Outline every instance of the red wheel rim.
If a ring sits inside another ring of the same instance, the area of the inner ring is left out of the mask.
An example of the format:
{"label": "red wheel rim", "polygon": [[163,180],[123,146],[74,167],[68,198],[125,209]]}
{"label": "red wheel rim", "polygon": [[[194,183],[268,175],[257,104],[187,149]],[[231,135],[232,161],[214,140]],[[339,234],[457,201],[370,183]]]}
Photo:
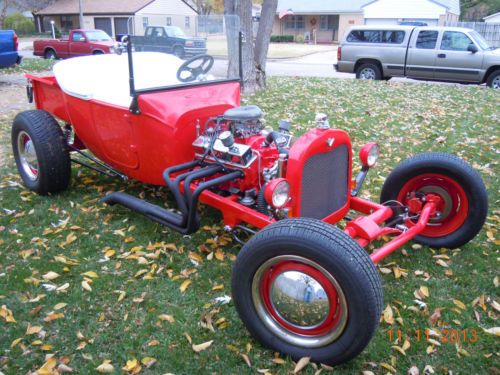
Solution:
{"label": "red wheel rim", "polygon": [[[448,235],[460,228],[467,218],[469,205],[467,195],[463,188],[453,179],[448,176],[440,174],[429,173],[414,177],[404,184],[397,197],[397,200],[406,206],[409,200],[416,194],[422,196],[429,194],[437,195],[440,198],[435,211],[440,214],[431,218],[425,229],[422,231],[421,235],[429,237],[440,237]],[[411,227],[415,224],[416,220],[407,220],[406,225]],[[419,212],[412,212],[411,215],[419,214]]]}
{"label": "red wheel rim", "polygon": [[272,258],[263,264],[256,273],[252,286],[252,294],[255,307],[264,324],[278,336],[294,344],[307,347],[323,346],[335,340],[342,332],[347,321],[347,306],[346,299],[340,286],[333,276],[315,262],[298,256],[289,255]]}

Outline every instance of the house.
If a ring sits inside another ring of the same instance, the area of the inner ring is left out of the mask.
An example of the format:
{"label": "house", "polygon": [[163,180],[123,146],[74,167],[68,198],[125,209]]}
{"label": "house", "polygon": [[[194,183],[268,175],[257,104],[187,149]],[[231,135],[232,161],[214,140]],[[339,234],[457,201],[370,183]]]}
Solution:
{"label": "house", "polygon": [[446,22],[457,22],[460,14],[460,0],[375,0],[363,6],[364,21],[366,25],[395,24],[402,22],[423,22],[430,26],[439,25],[445,25]]}
{"label": "house", "polygon": [[485,23],[500,23],[500,12],[484,17],[483,19]]}
{"label": "house", "polygon": [[339,41],[350,26],[363,24],[364,20],[362,6],[370,2],[367,0],[310,0],[306,1],[300,0],[278,0],[277,13],[273,27],[272,35],[294,35],[295,37],[302,35],[305,40],[314,39],[319,43],[330,43],[333,41]]}
{"label": "house", "polygon": [[349,26],[363,24],[397,24],[404,21],[417,21],[424,22],[430,25],[443,25],[447,22],[458,21],[460,13],[460,0],[316,0],[279,0],[276,17],[273,29],[273,35],[303,35],[304,39],[313,38],[319,43],[334,42],[341,40]]}
{"label": "house", "polygon": [[51,30],[50,21],[54,21],[57,28],[65,32],[75,28],[100,29],[105,31],[111,36],[133,33],[140,34],[147,25],[176,25],[187,31],[195,26],[195,21],[197,14],[196,10],[184,0],[83,0],[83,26],[79,21],[79,0],[59,0],[36,13],[39,20],[38,25],[41,32]]}

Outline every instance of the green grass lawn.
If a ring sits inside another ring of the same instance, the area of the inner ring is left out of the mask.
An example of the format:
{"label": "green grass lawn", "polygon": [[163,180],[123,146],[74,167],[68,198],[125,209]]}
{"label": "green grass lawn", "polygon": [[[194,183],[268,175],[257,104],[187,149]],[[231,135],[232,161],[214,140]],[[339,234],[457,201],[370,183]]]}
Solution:
{"label": "green grass lawn", "polygon": [[[79,373],[95,373],[98,365],[113,366],[116,373],[138,368],[134,360],[143,361],[141,373],[209,374],[292,373],[296,364],[263,347],[251,338],[238,318],[232,303],[220,304],[214,298],[230,294],[231,267],[239,249],[221,229],[220,215],[212,208],[202,207],[203,229],[193,236],[182,236],[122,208],[105,206],[98,201],[107,192],[121,189],[159,203],[167,198],[165,190],[132,182],[127,184],[75,166],[71,188],[58,196],[40,197],[24,189],[16,172],[10,149],[10,125],[15,113],[0,117],[1,166],[0,185],[0,307],[0,356],[0,372],[7,374],[25,374],[41,367],[50,355]],[[313,126],[315,112],[329,113],[331,125],[350,132],[355,154],[364,142],[376,139],[382,147],[382,160],[371,173],[361,195],[378,201],[382,181],[396,164],[412,154],[428,150],[455,153],[470,162],[482,175],[489,191],[490,209],[485,228],[474,241],[458,250],[436,250],[408,244],[380,264],[384,288],[386,314],[373,341],[358,358],[332,371],[336,374],[368,374],[405,373],[414,365],[422,372],[441,374],[499,374],[499,338],[483,330],[498,326],[499,212],[498,156],[500,121],[500,92],[478,87],[393,83],[326,79],[272,78],[267,92],[244,98],[244,102],[258,104],[265,112],[267,125],[275,126],[280,118],[292,119],[297,135]],[[447,330],[458,330],[461,336],[457,343],[446,342]],[[415,290],[429,291],[421,307],[416,303]],[[190,345],[213,341],[212,345],[197,354]],[[431,328],[444,336],[427,341],[424,331]],[[318,368],[310,363],[301,373],[315,374]]]}
{"label": "green grass lawn", "polygon": [[2,70],[2,74],[25,73],[40,72],[47,71],[51,70],[56,61],[54,60],[48,60],[40,58],[34,57],[36,58],[23,58],[21,64],[10,67]]}

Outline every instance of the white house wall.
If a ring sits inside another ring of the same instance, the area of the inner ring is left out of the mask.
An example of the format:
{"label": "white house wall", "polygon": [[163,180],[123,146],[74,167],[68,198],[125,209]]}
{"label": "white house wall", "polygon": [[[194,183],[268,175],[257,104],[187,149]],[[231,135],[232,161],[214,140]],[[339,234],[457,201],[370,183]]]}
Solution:
{"label": "white house wall", "polygon": [[413,18],[399,19],[391,18],[393,19],[385,18],[374,18],[370,19],[365,19],[365,24],[368,25],[396,25],[400,22],[405,21],[420,22],[424,22],[429,26],[437,26],[438,24],[438,20],[434,19],[421,19]]}
{"label": "white house wall", "polygon": [[364,7],[364,15],[365,19],[433,19],[438,20],[439,16],[446,13],[446,8],[428,0],[408,0],[404,1],[400,0],[380,0]]}
{"label": "white house wall", "polygon": [[171,14],[179,15],[194,16],[198,14],[190,7],[180,0],[155,0],[150,4],[138,11],[135,15],[150,14]]}
{"label": "white house wall", "polygon": [[493,16],[494,17],[490,17],[488,18],[483,20],[487,23],[500,23],[500,13]]}

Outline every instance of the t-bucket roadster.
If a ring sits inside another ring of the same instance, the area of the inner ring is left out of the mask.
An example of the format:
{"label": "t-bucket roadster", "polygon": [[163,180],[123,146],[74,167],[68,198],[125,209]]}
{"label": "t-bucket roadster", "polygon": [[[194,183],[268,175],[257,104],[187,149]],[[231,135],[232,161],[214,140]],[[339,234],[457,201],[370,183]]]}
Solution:
{"label": "t-bucket roadster", "polygon": [[[410,240],[433,247],[457,248],[472,240],[482,227],[487,213],[487,195],[481,176],[462,159],[443,153],[424,153],[409,158],[394,169],[384,183],[379,204],[357,197],[369,169],[375,165],[379,156],[379,146],[372,142],[360,148],[361,171],[353,179],[352,148],[348,133],[330,127],[326,115],[316,115],[316,127],[297,138],[291,135],[289,122],[281,121],[275,130],[262,127],[262,110],[255,106],[240,107],[240,80],[239,76],[219,77],[211,75],[222,64],[206,54],[185,61],[159,52],[134,52],[129,38],[127,53],[76,58],[56,63],[53,76],[37,77],[29,74],[28,96],[34,97],[37,109],[17,114],[12,127],[12,146],[19,172],[26,186],[41,196],[61,192],[69,187],[73,155],[90,150],[95,163],[85,164],[104,173],[167,187],[177,204],[176,212],[121,192],[115,192],[103,197],[103,203],[122,205],[182,234],[198,231],[200,221],[197,209],[199,201],[220,210],[227,231],[252,234],[239,253],[233,269],[232,292],[236,309],[249,332],[265,346],[297,358],[307,356],[316,361],[332,365],[350,360],[362,351],[371,339],[378,325],[383,303],[383,291],[376,264]],[[362,248],[384,236],[393,237],[370,255]],[[343,230],[334,225],[344,219],[346,223]],[[228,71],[240,71],[229,66]]]}

